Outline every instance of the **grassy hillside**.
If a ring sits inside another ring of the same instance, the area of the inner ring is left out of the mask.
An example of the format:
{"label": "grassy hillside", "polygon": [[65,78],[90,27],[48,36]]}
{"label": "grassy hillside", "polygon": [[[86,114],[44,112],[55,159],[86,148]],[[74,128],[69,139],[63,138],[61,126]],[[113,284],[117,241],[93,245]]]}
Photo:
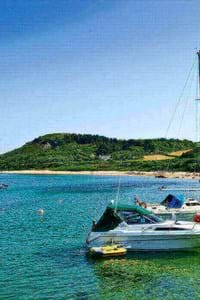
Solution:
{"label": "grassy hillside", "polygon": [[188,157],[195,147],[194,143],[188,140],[166,139],[136,139],[122,140],[95,135],[59,133],[55,134],[50,134],[37,138],[21,147],[17,149],[4,154],[0,155],[0,170],[14,170],[37,169],[66,170],[162,170],[167,168],[169,164],[169,158],[172,169],[181,170],[188,170],[193,168],[194,157]]}

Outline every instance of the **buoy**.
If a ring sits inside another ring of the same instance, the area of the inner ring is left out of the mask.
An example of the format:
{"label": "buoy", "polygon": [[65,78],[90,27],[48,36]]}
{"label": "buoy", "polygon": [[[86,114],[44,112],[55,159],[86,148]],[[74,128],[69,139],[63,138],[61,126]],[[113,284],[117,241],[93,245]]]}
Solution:
{"label": "buoy", "polygon": [[200,213],[197,213],[193,218],[194,222],[195,222],[199,223],[200,221]]}
{"label": "buoy", "polygon": [[116,245],[115,244],[111,245],[108,245],[100,247],[94,247],[90,248],[89,253],[93,256],[107,257],[122,256],[126,255],[127,251],[127,249],[120,245]]}
{"label": "buoy", "polygon": [[44,210],[40,208],[40,210],[39,208],[37,212],[38,214],[39,215],[43,215],[44,214]]}

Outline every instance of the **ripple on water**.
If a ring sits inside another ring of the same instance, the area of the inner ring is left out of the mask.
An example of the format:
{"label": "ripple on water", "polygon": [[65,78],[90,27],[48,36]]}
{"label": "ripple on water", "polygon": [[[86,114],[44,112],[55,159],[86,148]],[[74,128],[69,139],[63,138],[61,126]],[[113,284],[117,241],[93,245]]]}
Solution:
{"label": "ripple on water", "polygon": [[[109,200],[115,199],[118,185],[118,177],[80,176],[40,176],[6,175],[6,181],[9,185],[8,189],[0,193],[0,220],[1,242],[0,279],[0,299],[82,299],[197,299],[200,294],[200,252],[185,253],[134,254],[124,259],[94,260],[86,256],[84,241],[93,219],[98,219]],[[157,190],[160,185],[189,185],[191,181],[170,180],[127,177],[123,177],[121,182],[120,197],[121,202],[132,203],[135,193],[142,199],[152,202],[159,202],[166,196],[167,192]],[[37,212],[40,207],[45,211],[44,216],[38,216]],[[4,175],[0,175],[0,180],[5,181]],[[193,192],[190,196],[196,196]]]}

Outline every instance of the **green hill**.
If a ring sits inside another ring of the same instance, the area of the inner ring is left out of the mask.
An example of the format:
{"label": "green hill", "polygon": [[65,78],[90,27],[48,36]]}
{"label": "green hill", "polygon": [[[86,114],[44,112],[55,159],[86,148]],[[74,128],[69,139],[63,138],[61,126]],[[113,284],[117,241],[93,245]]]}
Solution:
{"label": "green hill", "polygon": [[167,139],[162,138],[158,139],[135,139],[123,140],[96,135],[82,134],[57,133],[55,134],[49,134],[39,137],[17,149],[0,155],[0,170],[16,170],[39,169],[62,170],[161,170],[165,169],[169,164],[168,160],[157,161],[143,160],[145,155],[160,154],[173,157],[170,161],[173,169],[180,170],[188,170],[187,163],[194,161],[194,158],[188,157],[188,153],[184,154],[180,157],[174,156],[170,153],[183,150],[194,149],[195,144],[189,140]]}

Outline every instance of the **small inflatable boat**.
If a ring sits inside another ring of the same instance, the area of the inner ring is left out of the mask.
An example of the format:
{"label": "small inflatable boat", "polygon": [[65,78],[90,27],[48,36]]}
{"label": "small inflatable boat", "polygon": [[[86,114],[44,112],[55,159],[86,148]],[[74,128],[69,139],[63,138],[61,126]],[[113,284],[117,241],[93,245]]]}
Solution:
{"label": "small inflatable boat", "polygon": [[119,245],[114,245],[114,244],[112,245],[108,245],[100,247],[94,247],[90,248],[89,252],[92,256],[109,257],[118,256],[122,256],[126,255],[127,251],[127,249]]}

